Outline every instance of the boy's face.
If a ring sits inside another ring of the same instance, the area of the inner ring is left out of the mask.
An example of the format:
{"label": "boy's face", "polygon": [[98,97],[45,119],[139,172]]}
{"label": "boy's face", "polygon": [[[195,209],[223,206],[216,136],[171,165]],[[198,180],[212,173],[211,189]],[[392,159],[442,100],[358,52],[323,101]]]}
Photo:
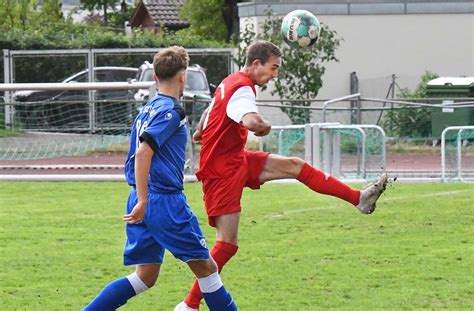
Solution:
{"label": "boy's face", "polygon": [[254,83],[257,85],[262,86],[266,84],[271,80],[277,77],[279,69],[281,65],[281,57],[277,56],[271,56],[265,64],[262,64],[260,60],[255,60],[254,65],[256,66],[255,69]]}

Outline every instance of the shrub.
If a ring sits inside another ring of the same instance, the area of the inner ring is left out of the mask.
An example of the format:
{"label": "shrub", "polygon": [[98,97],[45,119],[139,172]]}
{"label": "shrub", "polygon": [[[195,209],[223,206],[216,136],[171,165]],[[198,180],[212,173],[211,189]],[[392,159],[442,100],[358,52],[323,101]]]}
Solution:
{"label": "shrub", "polygon": [[[427,108],[402,108],[398,109],[390,110],[387,114],[384,120],[384,127],[386,130],[388,135],[401,138],[428,138],[432,137],[431,124],[431,109]],[[426,97],[426,85],[429,81],[438,77],[439,76],[435,73],[427,71],[422,77],[416,89],[413,92],[406,88],[400,90],[399,97],[408,99],[413,98],[422,98]]]}

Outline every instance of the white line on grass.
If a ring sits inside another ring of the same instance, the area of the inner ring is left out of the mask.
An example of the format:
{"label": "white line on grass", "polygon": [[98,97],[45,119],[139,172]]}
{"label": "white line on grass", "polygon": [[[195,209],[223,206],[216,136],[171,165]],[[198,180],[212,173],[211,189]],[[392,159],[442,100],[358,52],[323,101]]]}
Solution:
{"label": "white line on grass", "polygon": [[[421,194],[416,194],[415,198],[420,197],[424,197],[443,196],[457,194],[467,192],[472,192],[472,189],[465,189],[461,190],[457,190],[437,192],[432,192]],[[408,195],[400,196],[395,196],[395,197],[388,194],[386,198],[384,195],[381,199],[381,202],[386,201],[392,201],[405,200]]]}
{"label": "white line on grass", "polygon": [[294,209],[283,211],[275,212],[269,215],[264,216],[267,218],[278,218],[288,216],[288,215],[301,213],[312,212],[320,210],[328,210],[338,208],[342,208],[339,206],[329,205],[322,205],[316,207],[301,209]]}

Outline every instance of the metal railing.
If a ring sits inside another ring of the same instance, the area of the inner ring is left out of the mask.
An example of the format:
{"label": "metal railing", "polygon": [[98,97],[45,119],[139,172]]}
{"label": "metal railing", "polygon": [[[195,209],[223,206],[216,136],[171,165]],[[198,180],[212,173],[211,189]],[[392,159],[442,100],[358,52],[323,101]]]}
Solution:
{"label": "metal railing", "polygon": [[358,100],[360,97],[360,93],[355,93],[357,94],[354,94],[346,96],[333,99],[329,100],[325,102],[324,103],[322,108],[323,114],[322,122],[326,122],[326,113],[327,107],[328,105],[336,103],[353,99],[357,98]]}
{"label": "metal railing", "polygon": [[0,84],[0,92],[10,91],[33,90],[46,90],[48,91],[61,90],[126,90],[147,89],[156,84],[153,82],[140,82],[130,81],[128,82],[86,82],[64,83],[6,83]]}
{"label": "metal railing", "polygon": [[[313,123],[302,125],[272,126],[272,130],[278,131],[278,154],[283,155],[283,135],[284,131],[300,130],[304,129],[304,155],[305,161],[320,169],[337,177],[342,176],[341,165],[341,144],[339,130],[349,130],[357,132],[360,136],[360,147],[357,154],[357,176],[363,179],[367,178],[367,138],[366,129],[372,129],[380,132],[381,138],[381,161],[380,165],[383,171],[385,170],[386,155],[385,144],[385,133],[382,128],[374,125],[343,125],[339,123]],[[264,151],[264,147],[263,140],[266,138],[259,138],[259,144],[260,150]],[[324,135],[321,143],[320,135]]]}
{"label": "metal railing", "polygon": [[446,172],[446,134],[450,131],[458,131],[456,138],[456,176],[459,181],[466,182],[467,180],[463,178],[462,173],[462,133],[466,130],[470,130],[474,131],[474,126],[452,126],[444,129],[441,136],[441,173],[442,181],[445,182],[447,181]]}

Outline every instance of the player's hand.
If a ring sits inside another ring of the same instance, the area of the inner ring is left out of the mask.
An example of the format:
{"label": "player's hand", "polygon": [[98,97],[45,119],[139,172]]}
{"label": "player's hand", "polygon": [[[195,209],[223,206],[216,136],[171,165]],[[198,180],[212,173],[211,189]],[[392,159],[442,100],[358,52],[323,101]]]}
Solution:
{"label": "player's hand", "polygon": [[202,142],[202,131],[200,130],[196,130],[194,133],[192,138],[194,143],[199,144],[203,143]]}
{"label": "player's hand", "polygon": [[139,222],[143,220],[145,214],[146,206],[147,204],[143,202],[138,202],[134,207],[131,213],[123,216],[123,221],[124,221],[128,224],[134,224]]}

